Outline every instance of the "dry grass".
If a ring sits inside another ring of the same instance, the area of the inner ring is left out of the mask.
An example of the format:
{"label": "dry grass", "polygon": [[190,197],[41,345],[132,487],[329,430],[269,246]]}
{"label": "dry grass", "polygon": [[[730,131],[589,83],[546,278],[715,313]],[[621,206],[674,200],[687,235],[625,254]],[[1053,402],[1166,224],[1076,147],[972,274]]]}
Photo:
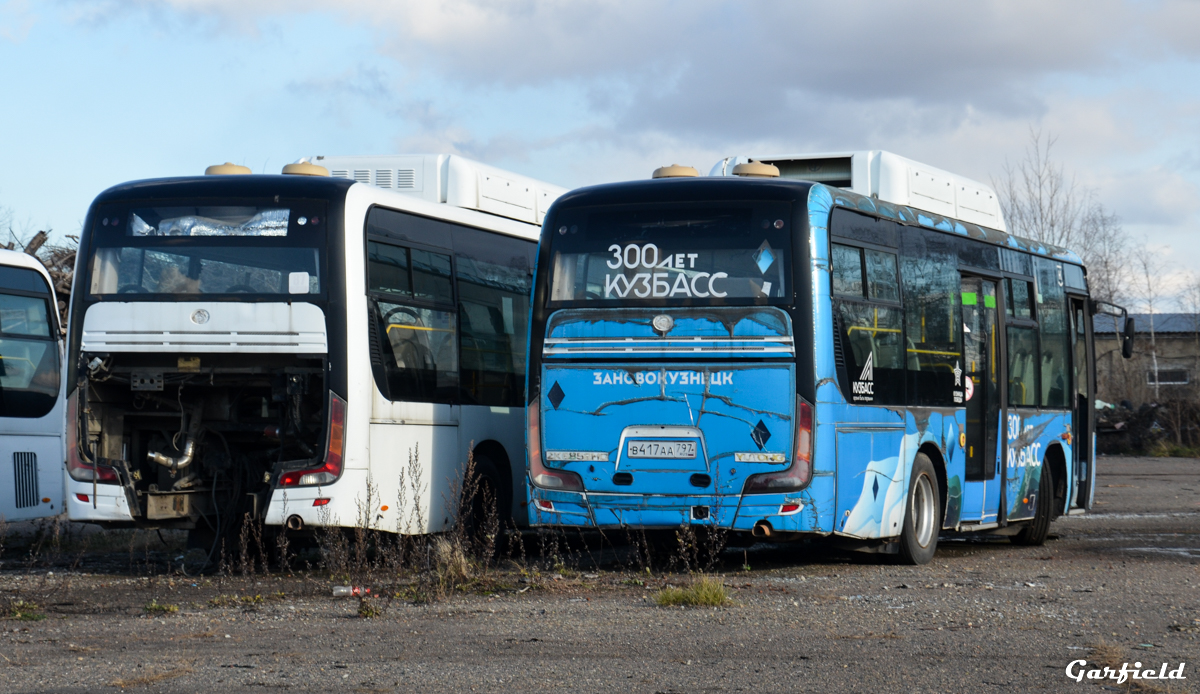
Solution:
{"label": "dry grass", "polygon": [[[1120,670],[1123,664],[1133,662],[1123,647],[1101,640],[1090,645],[1092,657],[1088,667],[1108,667],[1114,670]],[[1137,680],[1129,679],[1122,686],[1126,691],[1150,693],[1165,692],[1169,691],[1154,683],[1143,680]]]}
{"label": "dry grass", "polygon": [[172,604],[159,603],[156,598],[154,598],[143,607],[144,612],[152,616],[159,616],[172,615],[178,613],[179,607]]}
{"label": "dry grass", "polygon": [[719,579],[704,576],[695,580],[688,586],[681,588],[667,587],[658,592],[654,598],[656,605],[663,606],[721,607],[731,603],[728,590]]}
{"label": "dry grass", "polygon": [[136,677],[116,679],[109,683],[109,686],[118,687],[123,689],[137,687],[148,686],[165,680],[177,678],[194,672],[193,668],[185,665],[168,670],[157,672],[149,673]]}
{"label": "dry grass", "polygon": [[1114,644],[1102,640],[1090,645],[1093,663],[1102,667],[1106,666],[1116,669],[1120,669],[1122,663],[1126,662],[1126,654],[1123,648]]}
{"label": "dry grass", "polygon": [[247,595],[235,595],[222,594],[210,599],[208,605],[215,608],[239,606],[244,607],[252,607],[264,604],[268,600],[282,600],[286,598],[286,593],[280,591],[266,596],[261,594]]}

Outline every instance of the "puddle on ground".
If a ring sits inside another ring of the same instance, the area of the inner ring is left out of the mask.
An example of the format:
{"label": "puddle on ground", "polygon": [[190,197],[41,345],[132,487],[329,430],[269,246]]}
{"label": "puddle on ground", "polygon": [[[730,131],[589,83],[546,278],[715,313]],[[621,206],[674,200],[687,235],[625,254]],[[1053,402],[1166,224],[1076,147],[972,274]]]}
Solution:
{"label": "puddle on ground", "polygon": [[1102,513],[1090,512],[1086,514],[1071,516],[1061,516],[1055,521],[1092,520],[1133,519],[1182,518],[1200,516],[1200,512],[1153,513]]}
{"label": "puddle on ground", "polygon": [[1200,548],[1166,547],[1127,547],[1123,548],[1117,548],[1118,551],[1135,552],[1142,552],[1156,554],[1166,554],[1180,556],[1188,558],[1200,558]]}

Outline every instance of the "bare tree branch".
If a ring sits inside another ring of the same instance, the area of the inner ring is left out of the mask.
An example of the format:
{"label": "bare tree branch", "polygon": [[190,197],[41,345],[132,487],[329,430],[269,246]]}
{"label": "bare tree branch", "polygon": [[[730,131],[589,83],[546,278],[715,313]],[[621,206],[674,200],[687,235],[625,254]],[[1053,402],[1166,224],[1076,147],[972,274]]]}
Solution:
{"label": "bare tree branch", "polygon": [[1078,253],[1087,268],[1091,295],[1097,299],[1117,303],[1127,298],[1124,290],[1130,278],[1129,242],[1118,217],[1103,206],[1092,189],[1079,187],[1073,178],[1068,179],[1062,164],[1056,163],[1051,155],[1056,139],[1031,128],[1024,158],[1014,166],[1006,162],[1000,181],[993,180],[1009,231],[1015,235],[1070,249]]}
{"label": "bare tree branch", "polygon": [[1165,263],[1161,256],[1155,253],[1145,241],[1133,250],[1132,259],[1136,269],[1138,298],[1149,317],[1150,356],[1152,372],[1154,376],[1153,387],[1156,401],[1160,401],[1156,335],[1154,320],[1156,310],[1161,304],[1164,298],[1160,284],[1161,276],[1165,268]]}
{"label": "bare tree branch", "polygon": [[0,230],[6,231],[10,239],[3,247],[9,250],[19,250],[38,259],[48,271],[58,300],[58,308],[63,325],[66,324],[68,305],[73,283],[75,262],[78,245],[78,236],[67,235],[63,244],[50,243],[52,229],[43,229],[29,235],[28,231],[17,232],[13,226],[13,214],[11,209],[0,207]]}

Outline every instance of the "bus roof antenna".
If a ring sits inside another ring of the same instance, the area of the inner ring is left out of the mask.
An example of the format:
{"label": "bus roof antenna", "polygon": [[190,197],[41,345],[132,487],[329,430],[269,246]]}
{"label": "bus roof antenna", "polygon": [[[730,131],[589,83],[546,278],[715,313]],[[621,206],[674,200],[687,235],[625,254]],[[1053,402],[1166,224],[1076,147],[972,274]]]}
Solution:
{"label": "bus roof antenna", "polygon": [[779,168],[771,164],[763,163],[759,161],[752,160],[748,162],[735,165],[732,171],[733,175],[742,177],[761,178],[777,178],[781,175]]}
{"label": "bus roof antenna", "polygon": [[219,165],[213,165],[206,168],[205,175],[247,175],[253,173],[249,167],[234,164],[231,162],[227,162]]}
{"label": "bus roof antenna", "polygon": [[329,170],[322,166],[303,161],[298,162],[285,165],[282,170],[282,174],[287,175],[319,176],[324,177],[328,177],[331,175]]}
{"label": "bus roof antenna", "polygon": [[653,179],[665,178],[688,177],[698,177],[699,173],[695,168],[683,165],[673,164],[672,165],[660,167],[654,170],[652,174]]}

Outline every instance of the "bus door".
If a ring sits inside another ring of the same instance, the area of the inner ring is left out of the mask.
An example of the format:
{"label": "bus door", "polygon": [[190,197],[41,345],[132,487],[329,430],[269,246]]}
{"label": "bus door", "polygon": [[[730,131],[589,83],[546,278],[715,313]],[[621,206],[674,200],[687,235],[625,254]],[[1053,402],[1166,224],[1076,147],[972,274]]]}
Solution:
{"label": "bus door", "polygon": [[972,276],[962,276],[962,301],[964,365],[964,395],[966,414],[965,443],[965,477],[961,521],[991,522],[996,520],[1000,502],[1000,494],[998,434],[1001,416],[1000,397],[1000,361],[997,310],[997,284],[995,280]]}
{"label": "bus door", "polygon": [[1072,423],[1070,444],[1073,464],[1072,477],[1076,493],[1071,500],[1070,508],[1091,508],[1094,489],[1093,471],[1094,455],[1094,431],[1093,427],[1094,407],[1093,367],[1094,361],[1090,314],[1085,297],[1069,296],[1070,309],[1073,373]]}

